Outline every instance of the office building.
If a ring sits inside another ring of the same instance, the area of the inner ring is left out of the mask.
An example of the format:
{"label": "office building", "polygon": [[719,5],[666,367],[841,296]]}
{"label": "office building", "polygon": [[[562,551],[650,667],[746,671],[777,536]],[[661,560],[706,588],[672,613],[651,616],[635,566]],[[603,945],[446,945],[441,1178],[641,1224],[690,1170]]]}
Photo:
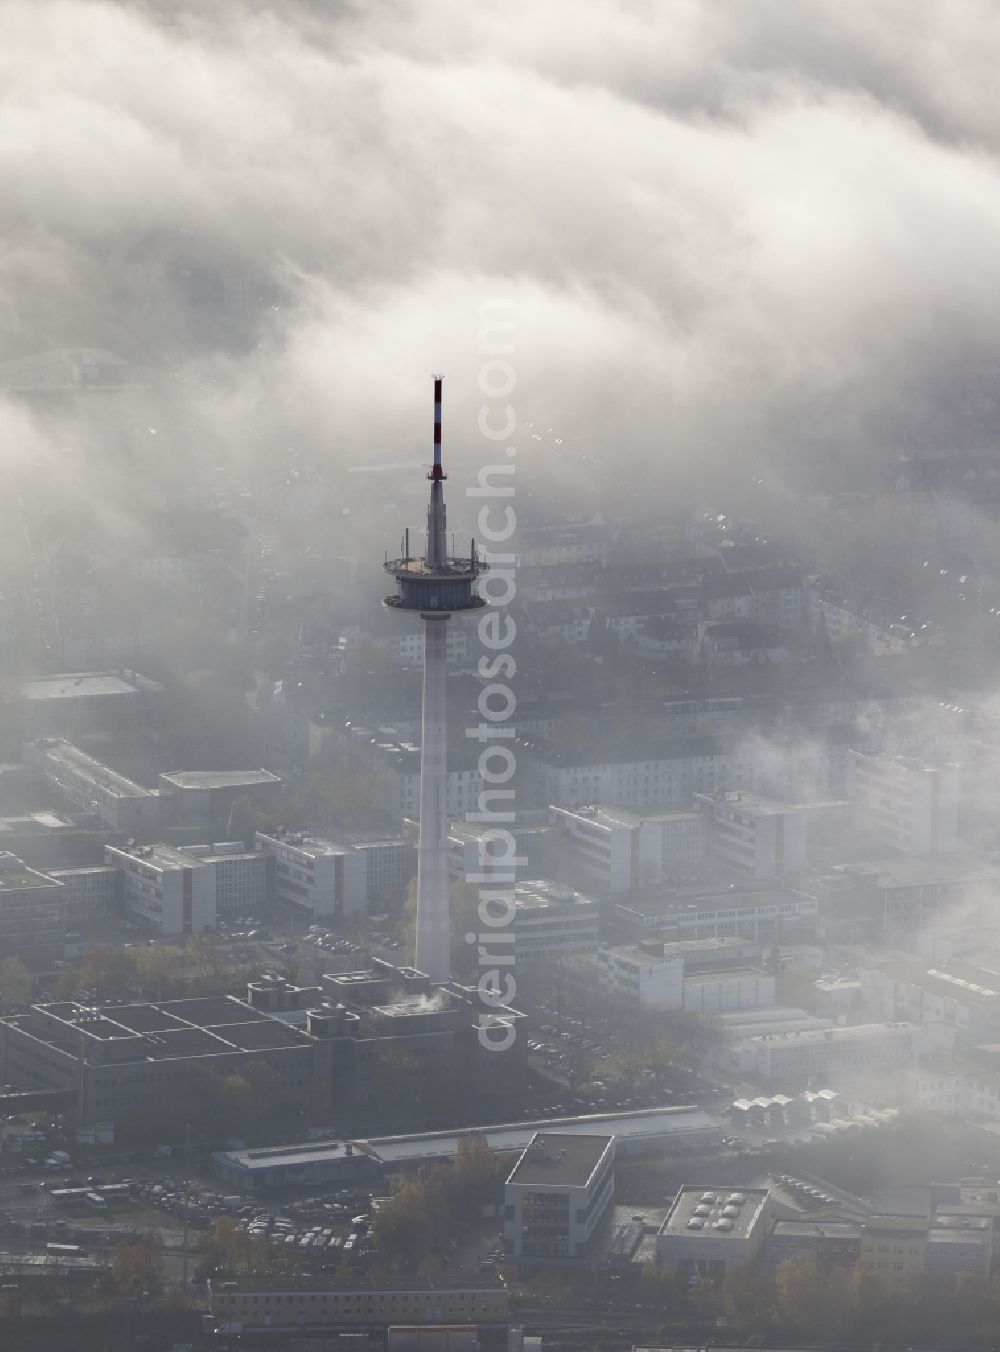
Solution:
{"label": "office building", "polygon": [[929,1224],[926,1216],[898,1215],[872,1215],[862,1224],[860,1262],[865,1267],[888,1278],[896,1285],[901,1285],[907,1280],[924,1275]]}
{"label": "office building", "polygon": [[168,845],[132,846],[123,847],[105,846],[105,863],[122,872],[121,894],[125,916],[163,937],[176,937],[214,929],[216,924],[215,872],[205,861]]}
{"label": "office building", "polygon": [[585,1259],[591,1254],[592,1238],[613,1201],[615,1141],[613,1136],[536,1132],[506,1181],[504,1237],[507,1254],[521,1262],[557,1263]]}
{"label": "office building", "polygon": [[794,890],[699,890],[692,887],[659,891],[655,890],[612,904],[610,923],[617,936],[626,941],[636,942],[641,939],[692,940],[720,938],[736,938],[756,944],[807,942],[816,937],[818,910],[816,898]]}
{"label": "office building", "polygon": [[621,809],[597,805],[572,807],[553,805],[548,808],[550,820],[568,843],[574,862],[586,872],[600,891],[614,895],[677,878],[703,876],[709,864],[709,821],[700,811],[660,813],[644,816]]}
{"label": "office building", "polygon": [[97,923],[115,913],[121,901],[123,873],[113,865],[50,869],[48,876],[62,885],[65,908],[65,925],[68,932]]}
{"label": "office building", "polygon": [[344,920],[365,915],[368,896],[368,862],[364,853],[315,835],[291,831],[272,834],[257,832],[256,849],[273,858],[275,902],[289,914],[307,920]]}
{"label": "office building", "polygon": [[159,794],[132,781],[61,738],[43,738],[27,744],[24,749],[25,762],[39,770],[47,785],[62,798],[83,812],[95,814],[109,829],[138,835],[157,830],[161,820],[161,802]]}
{"label": "office building", "polygon": [[550,880],[529,880],[515,885],[513,923],[515,964],[595,955],[599,943],[600,909],[596,900]]}
{"label": "office building", "polygon": [[918,855],[945,854],[958,848],[958,811],[961,767],[954,764],[930,765],[919,759],[877,751],[854,750],[854,797],[859,826],[878,840],[883,848]]}
{"label": "office building", "polygon": [[752,1038],[755,1072],[761,1081],[768,1083],[780,1081],[788,1086],[803,1083],[815,1076],[827,1078],[835,1075],[871,1071],[882,1073],[916,1064],[926,1050],[925,1041],[916,1025],[905,1023],[877,1023],[821,1029],[817,1031],[785,1032]]}
{"label": "office building", "polygon": [[766,1241],[770,1217],[768,1189],[738,1189],[686,1185],[678,1192],[656,1237],[656,1258],[658,1265],[676,1272],[680,1277],[718,1280],[754,1262]]}
{"label": "office building", "polygon": [[858,1260],[861,1250],[861,1222],[853,1220],[824,1216],[816,1219],[778,1219],[767,1239],[766,1250],[767,1262],[773,1268],[804,1253],[812,1255],[821,1269],[838,1268],[851,1269]]}
{"label": "office building", "polygon": [[992,920],[991,899],[1000,880],[1000,869],[982,859],[960,852],[930,856],[898,856],[845,865],[841,871],[853,886],[858,915],[870,934],[883,935],[904,942],[918,939],[921,931],[945,921],[961,907],[962,925],[967,928],[979,926]]}
{"label": "office building", "polygon": [[274,859],[269,854],[255,850],[246,850],[242,841],[228,841],[204,845],[186,845],[180,852],[189,858],[203,863],[213,872],[215,879],[215,909],[218,918],[246,915],[258,916],[270,906],[274,891]]}
{"label": "office building", "polygon": [[971,1045],[1000,1042],[1000,958],[986,959],[978,963],[954,959],[940,959],[934,962],[911,960],[861,968],[859,972],[864,999],[874,1014],[887,1019],[905,1019],[921,1025],[939,1024],[960,1034]]}
{"label": "office building", "polygon": [[[698,959],[698,948],[686,952],[683,944],[668,945],[659,940],[641,940],[637,945],[602,946],[597,957],[598,985],[610,998],[636,1009],[683,1010],[694,1013],[747,1009],[773,1005],[775,996],[775,977],[758,966],[737,966],[726,962],[716,969]],[[749,946],[759,958],[759,947]]]}
{"label": "office building", "polygon": [[695,804],[709,822],[710,847],[715,863],[720,869],[759,879],[776,878],[804,872],[807,866],[807,810],[804,806],[782,803],[750,793],[725,792],[695,795]]}
{"label": "office building", "polygon": [[0,956],[17,957],[29,967],[45,969],[62,956],[66,928],[65,890],[60,882],[27,866],[16,856],[6,851],[0,851]]}

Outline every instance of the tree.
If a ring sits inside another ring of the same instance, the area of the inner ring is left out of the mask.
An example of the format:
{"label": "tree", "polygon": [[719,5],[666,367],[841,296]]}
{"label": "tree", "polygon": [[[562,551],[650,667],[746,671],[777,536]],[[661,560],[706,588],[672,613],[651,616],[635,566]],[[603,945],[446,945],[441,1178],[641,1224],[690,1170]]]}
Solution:
{"label": "tree", "polygon": [[29,970],[18,957],[8,957],[0,960],[0,1008],[28,1001],[33,991],[33,978]]}
{"label": "tree", "polygon": [[434,1233],[426,1186],[419,1178],[407,1180],[379,1209],[375,1216],[373,1230],[376,1244],[387,1264],[392,1267],[415,1268],[431,1250],[434,1238]]}
{"label": "tree", "polygon": [[137,991],[146,998],[155,999],[169,998],[178,994],[181,983],[178,951],[169,945],[155,944],[134,950],[133,963]]}
{"label": "tree", "polygon": [[802,964],[790,963],[781,970],[776,980],[776,992],[779,1003],[797,1008],[810,1010],[815,1008],[817,1001],[817,995],[814,976],[810,969]]}
{"label": "tree", "polygon": [[78,984],[84,988],[92,991],[98,1000],[121,1001],[133,991],[135,975],[133,950],[96,946],[91,946],[85,953],[78,975]]}
{"label": "tree", "polygon": [[783,1323],[797,1332],[808,1332],[813,1328],[818,1316],[818,1307],[821,1297],[821,1277],[815,1254],[808,1252],[802,1252],[780,1264],[775,1275],[775,1290],[778,1309]]}
{"label": "tree", "polygon": [[121,1293],[130,1293],[153,1284],[159,1276],[159,1248],[152,1238],[147,1237],[117,1246],[112,1263],[112,1282]]}

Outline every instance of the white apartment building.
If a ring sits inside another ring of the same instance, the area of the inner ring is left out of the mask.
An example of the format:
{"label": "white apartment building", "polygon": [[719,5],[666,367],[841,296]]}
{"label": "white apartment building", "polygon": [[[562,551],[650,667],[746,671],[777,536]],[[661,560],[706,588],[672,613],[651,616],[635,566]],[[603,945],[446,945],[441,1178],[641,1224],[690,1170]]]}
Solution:
{"label": "white apartment building", "polygon": [[732,1272],[750,1265],[760,1253],[770,1227],[769,1190],[685,1185],[678,1193],[656,1237],[657,1265],[676,1271],[682,1278],[720,1280]]}
{"label": "white apartment building", "polygon": [[853,750],[855,804],[859,824],[876,835],[886,847],[917,855],[948,853],[958,849],[958,814],[960,767],[953,764],[929,765],[917,759],[885,753]]}
{"label": "white apartment building", "polygon": [[[414,627],[399,629],[396,616],[392,617],[392,628],[382,628],[376,611],[365,626],[353,625],[343,630],[341,636],[345,653],[351,653],[367,646],[387,654],[402,667],[422,667],[424,659],[424,635],[423,624],[418,622]],[[474,633],[468,621],[457,615],[446,628],[447,662],[450,667],[462,667],[468,663],[470,652],[470,636]]]}
{"label": "white apartment building", "polygon": [[722,790],[749,790],[754,787],[755,759],[744,743],[726,744],[702,737],[622,752],[609,759],[585,759],[556,749],[545,743],[520,745],[519,764],[524,763],[529,791],[537,801],[555,805],[600,804],[642,814],[689,810],[695,793]]}
{"label": "white apartment building", "polygon": [[536,1132],[506,1181],[504,1237],[507,1254],[521,1261],[556,1264],[590,1257],[592,1237],[613,1202],[615,1142],[614,1136],[548,1132]]}
{"label": "white apartment building", "polygon": [[528,963],[541,960],[594,955],[598,950],[600,922],[598,901],[549,880],[531,880],[516,884],[514,891],[515,912],[513,922],[515,963]]}
{"label": "white apartment building", "polygon": [[586,870],[601,891],[619,895],[642,886],[654,885],[669,878],[698,876],[706,867],[710,832],[708,818],[699,811],[663,813],[644,816],[621,809],[593,806],[568,807],[549,805],[549,820],[563,831],[577,864]]}
{"label": "white apartment building", "polygon": [[202,861],[184,852],[165,845],[124,847],[105,846],[105,863],[121,870],[123,875],[122,893],[126,915],[159,935],[173,937],[214,929],[216,924],[215,872]]}
{"label": "white apartment building", "polygon": [[272,856],[274,861],[274,893],[277,904],[306,919],[344,919],[365,914],[368,892],[368,868],[364,853],[320,837],[298,832],[271,835],[258,832],[255,841],[257,850]]}
{"label": "white apartment building", "polygon": [[133,833],[147,832],[160,824],[161,800],[159,794],[130,780],[62,738],[42,738],[24,745],[24,761],[37,768],[47,784],[62,798],[84,812],[95,813],[109,829]]}

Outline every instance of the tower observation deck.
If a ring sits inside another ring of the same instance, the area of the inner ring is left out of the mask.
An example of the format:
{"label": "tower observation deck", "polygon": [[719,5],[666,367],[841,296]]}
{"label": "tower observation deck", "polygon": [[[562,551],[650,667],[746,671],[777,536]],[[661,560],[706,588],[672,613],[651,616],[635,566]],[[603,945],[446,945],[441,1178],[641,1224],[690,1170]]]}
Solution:
{"label": "tower observation deck", "polygon": [[383,600],[388,609],[419,614],[424,623],[424,643],[418,856],[418,881],[415,966],[438,983],[450,978],[450,939],[447,795],[447,662],[446,623],[453,613],[480,609],[487,604],[476,592],[477,580],[487,567],[478,557],[473,539],[468,557],[448,555],[441,450],[442,402],[442,377],[434,376],[434,459],[428,477],[431,482],[425,554],[411,555],[407,530],[401,557],[384,562],[385,571],[395,578],[397,591]]}

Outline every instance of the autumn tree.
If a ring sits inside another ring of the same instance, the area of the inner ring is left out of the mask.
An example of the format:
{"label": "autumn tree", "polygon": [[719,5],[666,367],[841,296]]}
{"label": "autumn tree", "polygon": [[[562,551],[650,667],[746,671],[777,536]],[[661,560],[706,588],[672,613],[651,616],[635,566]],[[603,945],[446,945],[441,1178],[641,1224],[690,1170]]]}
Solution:
{"label": "autumn tree", "polygon": [[111,1269],[112,1280],[119,1293],[133,1293],[139,1289],[151,1286],[158,1279],[160,1260],[159,1246],[151,1237],[144,1237],[129,1243],[121,1244],[116,1248]]}
{"label": "autumn tree", "polygon": [[0,960],[0,1008],[29,1001],[33,990],[33,978],[29,970],[19,958],[11,956]]}
{"label": "autumn tree", "polygon": [[149,999],[167,999],[179,994],[182,978],[179,966],[179,951],[167,944],[153,944],[131,950],[135,984],[139,994]]}

